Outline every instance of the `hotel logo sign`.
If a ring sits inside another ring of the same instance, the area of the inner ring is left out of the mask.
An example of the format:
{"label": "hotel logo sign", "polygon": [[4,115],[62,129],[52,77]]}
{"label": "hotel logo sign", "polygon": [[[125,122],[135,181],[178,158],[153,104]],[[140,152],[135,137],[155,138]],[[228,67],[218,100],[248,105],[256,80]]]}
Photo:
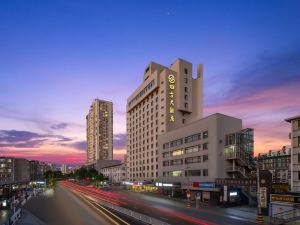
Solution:
{"label": "hotel logo sign", "polygon": [[175,92],[175,76],[171,74],[169,76],[168,74],[169,90],[169,120],[171,123],[175,122],[175,114],[174,116],[175,111],[174,106],[175,106],[174,102]]}

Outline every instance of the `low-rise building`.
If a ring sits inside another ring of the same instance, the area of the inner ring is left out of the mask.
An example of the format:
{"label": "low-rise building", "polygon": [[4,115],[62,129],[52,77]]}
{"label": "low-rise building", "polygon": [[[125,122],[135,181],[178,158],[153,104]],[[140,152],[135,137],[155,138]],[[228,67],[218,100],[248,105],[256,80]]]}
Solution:
{"label": "low-rise building", "polygon": [[156,185],[168,188],[176,187],[185,190],[200,192],[202,197],[206,199],[211,199],[214,194],[221,190],[214,185],[217,178],[246,178],[250,175],[251,163],[253,159],[253,129],[242,129],[242,119],[236,118],[217,113],[191,123],[175,130],[163,134],[158,137],[159,153],[158,162],[159,179]]}
{"label": "low-rise building", "polygon": [[122,182],[126,180],[126,165],[125,163],[122,163],[114,165],[111,166],[103,167],[100,171],[104,176],[108,178],[110,182],[117,184],[121,184]]}
{"label": "low-rise building", "polygon": [[50,170],[50,165],[49,167],[46,163],[35,160],[31,160],[30,162],[29,160],[30,170],[30,181],[35,181],[44,180],[44,173],[48,170]]}
{"label": "low-rise building", "polygon": [[280,150],[271,150],[267,153],[259,153],[257,159],[260,171],[261,170],[269,170],[272,174],[272,182],[275,183],[286,183],[290,185],[291,183],[291,147],[289,146],[282,146],[284,147]]}
{"label": "low-rise building", "polygon": [[30,169],[28,160],[21,158],[4,157],[0,157],[0,184],[20,183],[25,182],[29,182],[30,178]]}

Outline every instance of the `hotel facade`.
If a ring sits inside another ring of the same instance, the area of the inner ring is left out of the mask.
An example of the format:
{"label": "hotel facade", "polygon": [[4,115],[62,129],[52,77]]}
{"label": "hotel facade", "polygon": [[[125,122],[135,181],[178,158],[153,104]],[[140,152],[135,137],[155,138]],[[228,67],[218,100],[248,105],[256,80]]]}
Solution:
{"label": "hotel facade", "polygon": [[87,117],[86,115],[87,133],[87,165],[93,164],[100,160],[113,160],[113,103],[111,102],[98,99],[95,99],[92,103],[89,110]]}
{"label": "hotel facade", "polygon": [[142,83],[127,100],[127,178],[132,181],[141,181],[145,180],[152,181],[158,179],[158,159],[159,155],[158,136],[192,122],[201,119],[203,115],[203,70],[202,65],[198,65],[196,78],[192,78],[192,64],[182,59],[177,59],[170,67],[166,67],[153,62],[148,65],[144,72],[144,78]]}

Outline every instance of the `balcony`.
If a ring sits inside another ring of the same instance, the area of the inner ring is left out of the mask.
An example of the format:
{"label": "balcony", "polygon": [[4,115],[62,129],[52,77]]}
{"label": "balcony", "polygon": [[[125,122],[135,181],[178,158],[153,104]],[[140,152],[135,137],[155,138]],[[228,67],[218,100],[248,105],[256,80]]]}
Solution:
{"label": "balcony", "polygon": [[230,166],[226,168],[226,171],[229,173],[238,173],[242,175],[243,177],[247,177],[246,173],[244,168],[239,166]]}

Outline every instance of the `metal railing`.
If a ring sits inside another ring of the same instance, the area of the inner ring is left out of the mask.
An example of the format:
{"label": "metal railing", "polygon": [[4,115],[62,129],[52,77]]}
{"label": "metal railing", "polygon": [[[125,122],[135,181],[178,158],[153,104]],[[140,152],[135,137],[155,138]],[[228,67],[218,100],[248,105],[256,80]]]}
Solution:
{"label": "metal railing", "polygon": [[[170,225],[170,224],[154,218],[128,209],[118,206],[105,202],[100,200],[96,200],[97,203],[101,204],[103,206],[111,209],[128,216],[148,224],[155,225]],[[94,199],[93,200],[95,201]]]}
{"label": "metal railing", "polygon": [[300,208],[293,208],[295,209],[284,211],[273,215],[275,216],[271,217],[271,224],[282,224],[295,220],[300,219]]}

